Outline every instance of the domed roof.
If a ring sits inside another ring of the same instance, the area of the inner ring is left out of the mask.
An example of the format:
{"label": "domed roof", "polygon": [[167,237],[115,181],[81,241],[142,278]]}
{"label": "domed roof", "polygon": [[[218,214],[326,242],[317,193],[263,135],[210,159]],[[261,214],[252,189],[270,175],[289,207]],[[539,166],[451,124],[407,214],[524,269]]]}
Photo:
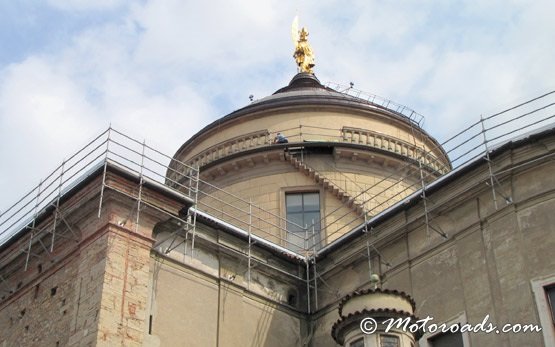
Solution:
{"label": "domed roof", "polygon": [[302,72],[295,75],[288,85],[279,89],[271,95],[255,101],[244,107],[234,111],[227,115],[214,121],[206,126],[190,138],[179,148],[178,153],[196,140],[198,136],[215,127],[223,124],[233,119],[254,114],[255,113],[283,107],[300,106],[332,106],[350,109],[357,109],[365,111],[372,110],[379,110],[388,116],[410,125],[415,125],[407,116],[371,102],[348,94],[339,92],[322,84],[314,74]]}
{"label": "domed roof", "polygon": [[[178,150],[176,154],[180,153],[204,134],[213,129],[238,118],[271,112],[281,109],[294,108],[331,107],[364,114],[372,113],[391,119],[410,127],[415,127],[428,136],[418,123],[403,113],[398,112],[387,105],[397,105],[389,100],[385,106],[370,101],[377,97],[370,96],[368,100],[348,94],[349,88],[343,93],[322,84],[315,75],[311,73],[302,72],[295,75],[287,86],[279,89],[271,95],[252,102],[248,105],[210,123],[187,140]],[[411,110],[403,106],[404,111]],[[434,138],[430,138],[439,147]]]}
{"label": "domed roof", "polygon": [[304,73],[299,73],[294,76],[289,85],[280,89],[276,91],[273,95],[301,89],[325,89],[329,91],[334,91],[333,89],[325,87],[319,81],[314,74]]}
{"label": "domed roof", "polygon": [[249,105],[232,113],[233,114],[246,110],[250,110],[261,106],[268,107],[272,107],[285,106],[299,104],[299,101],[306,105],[315,104],[313,103],[321,104],[349,106],[353,107],[376,108],[386,109],[362,99],[343,93],[337,91],[323,85],[314,74],[306,73],[299,73],[293,77],[288,86],[279,89],[271,95],[255,101]]}

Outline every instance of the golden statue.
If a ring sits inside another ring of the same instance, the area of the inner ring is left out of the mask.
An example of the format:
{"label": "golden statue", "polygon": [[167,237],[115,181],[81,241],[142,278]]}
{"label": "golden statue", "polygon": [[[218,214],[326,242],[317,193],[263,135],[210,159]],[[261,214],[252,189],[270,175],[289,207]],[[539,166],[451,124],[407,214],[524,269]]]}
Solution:
{"label": "golden statue", "polygon": [[309,34],[307,30],[303,27],[299,32],[298,27],[298,16],[296,16],[293,21],[291,31],[292,29],[292,38],[295,45],[295,50],[293,56],[295,60],[298,67],[298,71],[313,74],[313,70],[311,69],[315,66],[314,59],[314,55],[312,50],[308,42],[307,38]]}

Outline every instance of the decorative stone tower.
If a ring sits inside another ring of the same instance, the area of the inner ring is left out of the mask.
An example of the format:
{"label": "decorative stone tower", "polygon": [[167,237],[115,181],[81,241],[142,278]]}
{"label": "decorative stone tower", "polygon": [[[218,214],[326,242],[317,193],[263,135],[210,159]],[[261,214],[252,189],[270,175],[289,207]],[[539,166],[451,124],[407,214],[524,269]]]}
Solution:
{"label": "decorative stone tower", "polygon": [[[332,329],[332,336],[339,345],[350,347],[415,347],[415,341],[420,338],[421,333],[412,329],[401,329],[401,327],[416,327],[415,323],[417,319],[414,315],[415,304],[412,298],[405,293],[394,290],[382,289],[378,288],[358,291],[346,296],[339,304],[339,314],[341,318],[335,323]],[[387,329],[389,321],[394,328]],[[403,325],[397,325],[397,321],[402,321]]]}

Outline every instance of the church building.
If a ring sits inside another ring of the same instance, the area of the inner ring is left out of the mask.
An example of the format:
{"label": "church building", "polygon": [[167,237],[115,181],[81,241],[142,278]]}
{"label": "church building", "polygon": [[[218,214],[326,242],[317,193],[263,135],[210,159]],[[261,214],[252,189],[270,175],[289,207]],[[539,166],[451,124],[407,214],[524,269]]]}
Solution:
{"label": "church building", "polygon": [[[0,216],[0,334],[0,346],[313,346],[386,347],[555,346],[555,318],[555,126],[503,132],[503,141],[492,142],[501,135],[481,120],[442,144],[422,128],[422,116],[408,107],[352,88],[323,84],[314,73],[315,63],[305,28],[298,31],[294,56],[298,69],[289,84],[205,126],[181,146],[172,157],[130,137],[118,129],[109,128],[57,168],[35,188]],[[385,329],[387,319],[401,319],[411,326],[427,316],[436,327]],[[481,324],[499,328],[490,332],[462,328]],[[364,331],[369,318],[379,323],[370,331]],[[507,324],[513,325],[511,331],[500,331]],[[494,124],[505,122],[492,117]]]}

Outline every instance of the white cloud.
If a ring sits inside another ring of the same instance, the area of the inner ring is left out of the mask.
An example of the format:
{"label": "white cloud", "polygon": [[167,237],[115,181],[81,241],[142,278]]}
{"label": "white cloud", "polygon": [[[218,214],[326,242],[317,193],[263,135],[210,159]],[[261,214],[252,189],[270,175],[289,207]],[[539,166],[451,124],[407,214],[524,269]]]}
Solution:
{"label": "white cloud", "polygon": [[[375,1],[356,1],[347,6],[341,1],[321,1],[317,7],[307,3],[296,4],[274,0],[226,2],[140,1],[129,4],[116,0],[90,1],[49,1],[50,5],[65,11],[65,15],[89,19],[65,40],[50,36],[47,27],[42,38],[54,43],[47,51],[29,53],[25,59],[0,68],[0,135],[8,146],[0,147],[0,157],[11,164],[0,168],[1,210],[65,158],[110,124],[171,154],[196,131],[218,117],[247,104],[249,93],[260,99],[285,85],[296,71],[291,55],[293,47],[289,36],[291,21],[298,9],[301,22],[310,30],[310,41],[316,54],[316,74],[323,81],[354,82],[356,87],[408,105],[426,116],[427,130],[442,137],[479,117],[554,88],[552,62],[555,55],[555,25],[550,16],[555,10],[555,3],[546,0],[529,3],[498,1],[448,3],[436,1],[407,2],[400,5]],[[103,16],[104,11],[111,11],[109,16]]]}
{"label": "white cloud", "polygon": [[0,206],[5,207],[22,192],[28,190],[66,158],[111,124],[116,128],[161,149],[170,155],[189,137],[202,127],[215,113],[207,100],[188,84],[187,80],[175,80],[166,85],[160,80],[156,69],[145,69],[143,65],[136,63],[133,43],[138,37],[133,27],[126,24],[109,24],[95,28],[90,28],[75,36],[64,49],[56,53],[32,56],[22,62],[7,66],[2,70],[0,84],[0,133],[11,145],[0,148],[0,157],[11,165],[3,165],[0,174],[0,188],[6,198]]}
{"label": "white cloud", "polygon": [[69,11],[80,11],[103,10],[108,10],[112,9],[117,8],[125,4],[125,0],[47,0],[49,5],[62,10]]}
{"label": "white cloud", "polygon": [[36,57],[10,67],[4,72],[0,92],[0,131],[5,143],[0,149],[0,156],[5,164],[1,165],[0,174],[0,189],[8,199],[1,204],[5,208],[19,196],[39,183],[39,180],[52,170],[80,144],[91,136],[90,132],[99,130],[92,117],[95,113],[95,108],[85,100],[79,86],[57,69],[44,60]]}

